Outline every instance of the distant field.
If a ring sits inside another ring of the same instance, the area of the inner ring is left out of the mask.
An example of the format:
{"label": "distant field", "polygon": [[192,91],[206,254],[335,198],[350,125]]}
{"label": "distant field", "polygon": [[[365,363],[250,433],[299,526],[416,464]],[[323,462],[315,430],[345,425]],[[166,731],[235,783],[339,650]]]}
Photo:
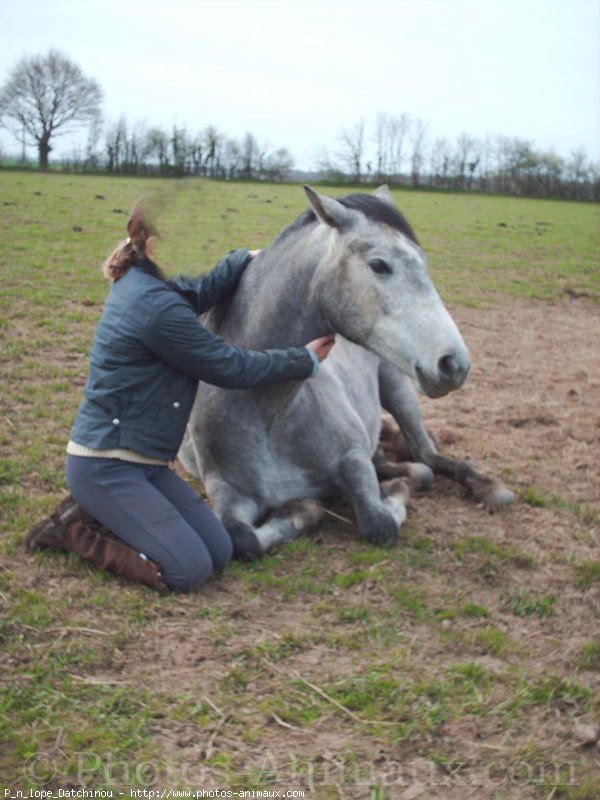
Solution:
{"label": "distant field", "polygon": [[[591,750],[580,747],[574,729],[598,721],[600,650],[597,596],[600,574],[597,547],[598,500],[593,485],[597,469],[592,410],[598,387],[592,342],[600,297],[600,207],[595,204],[399,191],[393,193],[428,254],[433,280],[459,320],[474,355],[474,371],[464,391],[425,408],[445,441],[512,485],[522,502],[504,515],[488,516],[444,482],[411,504],[402,542],[395,550],[380,550],[358,540],[354,526],[329,518],[316,536],[293,543],[255,565],[235,564],[196,594],[164,598],[89,568],[77,557],[48,552],[31,558],[19,547],[24,533],[64,495],[64,448],[86,375],[88,350],[107,289],[99,264],[125,232],[126,213],[137,198],[147,194],[162,211],[158,260],[167,272],[200,273],[234,246],[264,247],[307,206],[302,186],[32,174],[0,171],[0,720],[0,787],[54,789],[80,787],[303,788],[317,798],[393,800],[402,796],[384,783],[401,764],[437,770],[437,788],[410,797],[493,800],[597,800],[600,792]],[[326,188],[333,197],[348,190]]]}
{"label": "distant field", "polygon": [[[206,268],[231,247],[246,244],[255,247],[264,246],[307,206],[302,186],[243,183],[226,183],[192,179],[177,181],[0,172],[1,217],[5,240],[1,252],[3,271],[21,273],[23,266],[44,271],[36,274],[40,282],[48,275],[56,286],[63,275],[68,278],[74,268],[81,276],[73,292],[89,277],[90,288],[105,289],[93,270],[123,232],[125,217],[113,210],[119,208],[126,213],[140,195],[154,195],[163,208],[162,223],[164,237],[159,256],[167,271],[198,271]],[[411,222],[429,257],[431,271],[446,301],[479,304],[499,292],[507,295],[553,299],[565,292],[587,292],[597,300],[600,296],[598,257],[600,250],[600,209],[599,205],[490,196],[394,191],[398,206]],[[12,281],[2,287],[10,294],[19,284]],[[349,189],[326,188],[334,197]]]}

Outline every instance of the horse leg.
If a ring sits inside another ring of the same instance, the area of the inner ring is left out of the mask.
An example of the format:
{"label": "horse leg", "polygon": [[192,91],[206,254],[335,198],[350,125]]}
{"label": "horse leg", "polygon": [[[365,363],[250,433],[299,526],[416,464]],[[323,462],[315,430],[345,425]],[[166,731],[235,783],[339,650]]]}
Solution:
{"label": "horse leg", "polygon": [[475,498],[491,511],[512,504],[515,498],[514,493],[506,488],[500,480],[483,474],[468,462],[454,460],[438,454],[435,444],[423,425],[416,393],[409,379],[396,368],[386,363],[382,363],[379,370],[381,403],[384,409],[389,411],[397,422],[409,448],[413,461],[425,464],[432,469],[435,474],[453,479],[468,488]]}
{"label": "horse leg", "polygon": [[380,480],[387,480],[399,477],[407,478],[412,488],[418,491],[423,491],[430,488],[434,479],[434,474],[431,468],[423,463],[414,462],[406,441],[396,421],[389,413],[383,412],[381,416],[381,427],[378,448],[372,460]]}
{"label": "horse leg", "polygon": [[234,558],[242,560],[256,560],[274,547],[291,541],[301,535],[309,532],[317,526],[324,513],[319,503],[313,500],[292,500],[271,512],[260,525],[253,524],[229,514],[222,520],[232,539],[234,547]]}
{"label": "horse leg", "polygon": [[223,481],[211,481],[210,494],[215,510],[231,537],[234,547],[234,559],[250,561],[256,560],[274,547],[292,540],[316,527],[324,514],[318,502],[311,500],[292,500],[267,514],[251,499],[242,495]]}
{"label": "horse leg", "polygon": [[424,491],[431,487],[434,477],[434,473],[426,464],[407,461],[398,462],[390,460],[379,448],[372,460],[377,476],[380,481],[384,481],[396,478],[407,478],[412,488],[419,491]]}
{"label": "horse leg", "polygon": [[320,505],[316,500],[308,499],[298,499],[289,501],[282,506],[272,511],[261,525],[254,530],[263,553],[276,546],[292,540],[303,534],[308,533],[315,528],[323,517],[324,513]]}
{"label": "horse leg", "polygon": [[397,541],[400,528],[406,517],[406,505],[409,495],[408,482],[399,478],[385,482],[380,486],[374,465],[368,455],[362,451],[354,450],[347,454],[340,463],[338,478],[339,487],[349,498],[353,506],[361,536],[376,544]]}

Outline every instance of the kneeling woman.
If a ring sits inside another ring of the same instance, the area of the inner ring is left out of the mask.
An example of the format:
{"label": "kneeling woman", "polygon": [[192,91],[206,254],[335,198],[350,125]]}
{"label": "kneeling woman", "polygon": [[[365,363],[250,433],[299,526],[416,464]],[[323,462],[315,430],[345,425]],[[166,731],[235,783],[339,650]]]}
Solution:
{"label": "kneeling woman", "polygon": [[226,530],[201,498],[169,466],[179,449],[193,404],[198,380],[231,389],[244,389],[312,377],[333,345],[333,337],[324,337],[297,349],[251,351],[232,346],[203,327],[197,316],[231,293],[254,256],[246,248],[229,253],[207,277],[165,279],[153,259],[154,231],[144,218],[142,205],[138,203],[127,222],[128,236],[104,263],[104,275],[113,282],[93,340],[85,398],[78,410],[67,449],[67,482],[72,496],[82,509],[116,535],[83,542],[90,529],[61,523],[60,514],[53,516],[63,534],[45,535],[39,531],[29,542],[30,549],[51,545],[72,549],[97,564],[131,576],[131,570],[119,570],[114,556],[107,553],[121,540],[132,558],[147,560],[159,569],[159,578],[170,589],[186,591],[203,583],[214,570],[221,570],[232,557],[232,543]]}

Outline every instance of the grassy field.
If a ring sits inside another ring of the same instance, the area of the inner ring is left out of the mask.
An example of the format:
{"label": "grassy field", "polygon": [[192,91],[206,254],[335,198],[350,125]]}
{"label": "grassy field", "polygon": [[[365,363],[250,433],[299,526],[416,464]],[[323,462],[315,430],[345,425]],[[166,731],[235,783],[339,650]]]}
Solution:
{"label": "grassy field", "polygon": [[[563,750],[564,729],[551,728],[559,717],[590,725],[600,714],[596,693],[600,646],[593,629],[559,667],[551,656],[552,625],[569,619],[563,592],[544,588],[545,555],[503,540],[496,527],[475,508],[439,541],[426,510],[407,525],[402,547],[382,551],[360,542],[345,523],[326,523],[319,539],[300,540],[254,565],[235,564],[198,594],[163,597],[92,570],[76,557],[48,552],[30,558],[21,550],[22,535],[64,495],[64,448],[86,375],[88,351],[107,288],[99,270],[102,259],[124,233],[127,210],[142,195],[151,195],[162,213],[158,259],[167,272],[201,273],[233,246],[263,247],[307,206],[301,186],[0,173],[0,329],[2,373],[0,444],[0,787],[68,789],[84,785],[115,790],[149,787],[303,788],[315,797],[364,797],[380,800],[411,796],[595,800],[600,794],[596,760],[585,749]],[[559,304],[579,297],[587,308],[600,299],[600,213],[595,205],[464,195],[395,192],[395,196],[429,256],[431,272],[443,298],[457,308],[484,310],[525,302]],[[597,511],[532,485],[520,492],[533,524],[560,525],[592,556],[573,561],[570,549],[560,556],[566,594],[587,602],[600,581],[600,564],[591,547]],[[400,793],[380,777],[408,760],[414,768],[434,767],[446,782],[436,795],[414,793],[425,779],[412,781],[413,795]],[[529,636],[517,637],[508,628],[526,622],[547,642],[541,650]],[[432,503],[464,504],[457,492],[444,487]],[[471,763],[456,742],[465,736],[480,748]],[[330,743],[308,755],[316,731]],[[477,791],[484,769],[489,786]]]}

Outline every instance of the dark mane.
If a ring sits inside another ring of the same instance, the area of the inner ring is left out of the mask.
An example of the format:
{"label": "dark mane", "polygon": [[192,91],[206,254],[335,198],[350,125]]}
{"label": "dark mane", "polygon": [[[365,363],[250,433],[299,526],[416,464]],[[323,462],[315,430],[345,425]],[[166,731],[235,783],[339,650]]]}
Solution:
{"label": "dark mane", "polygon": [[[359,211],[372,220],[386,225],[400,232],[418,245],[418,240],[411,226],[402,214],[396,208],[374,196],[361,193],[356,193],[337,198],[341,204],[350,209]],[[279,240],[315,222],[317,218],[315,213],[312,209],[308,209],[285,229],[278,238]]]}

